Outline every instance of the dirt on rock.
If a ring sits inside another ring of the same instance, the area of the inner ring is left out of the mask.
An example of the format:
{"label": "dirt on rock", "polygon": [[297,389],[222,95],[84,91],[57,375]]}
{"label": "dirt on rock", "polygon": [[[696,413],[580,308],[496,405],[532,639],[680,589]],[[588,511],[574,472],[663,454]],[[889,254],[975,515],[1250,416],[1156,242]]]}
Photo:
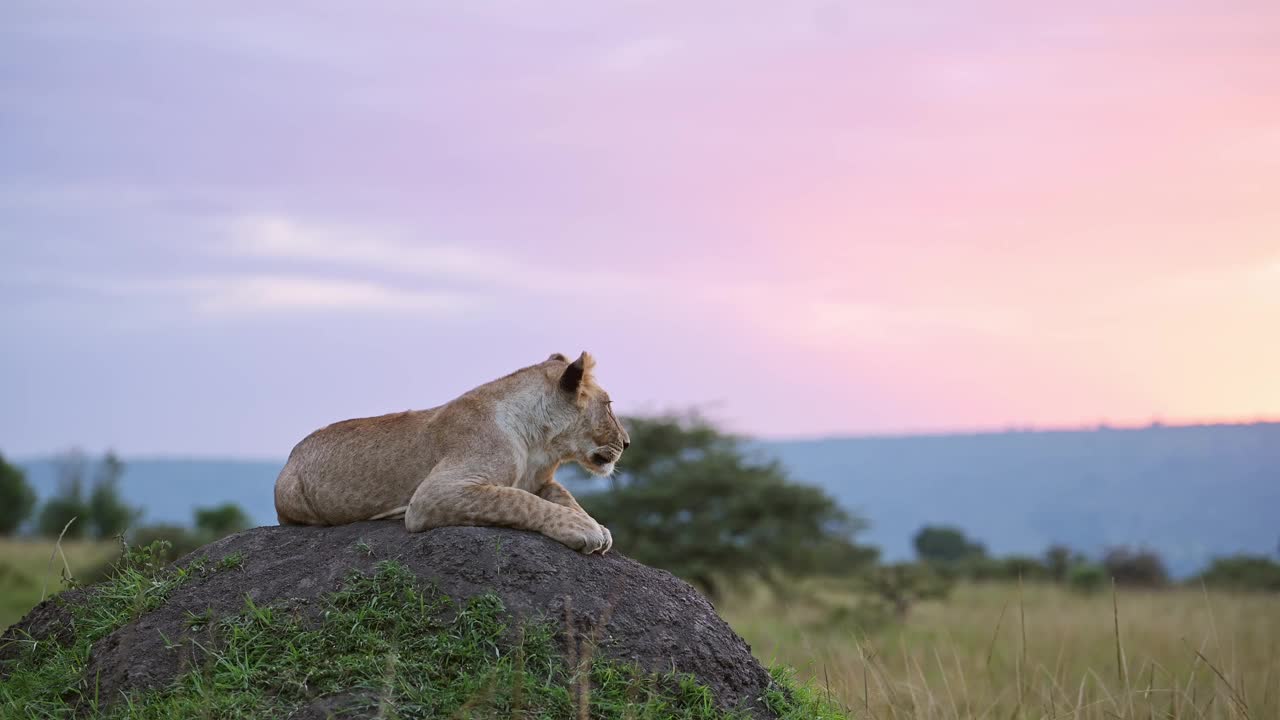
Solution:
{"label": "dirt on rock", "polygon": [[[202,556],[212,565],[238,553],[240,566],[233,571],[197,574],[173,591],[165,604],[101,639],[92,649],[86,675],[95,678],[103,698],[122,697],[119,693],[157,687],[173,680],[191,662],[179,648],[190,645],[190,617],[207,613],[214,619],[244,611],[246,596],[256,604],[320,609],[322,596],[337,590],[352,569],[371,574],[379,561],[394,560],[457,600],[493,591],[517,619],[549,620],[559,628],[561,643],[595,634],[600,654],[657,672],[677,671],[694,675],[713,692],[722,708],[748,708],[761,717],[770,717],[758,700],[770,685],[770,676],[751,654],[750,648],[717,614],[711,604],[691,586],[664,571],[651,568],[616,553],[604,556],[579,554],[539,534],[498,528],[452,527],[411,534],[397,521],[384,521],[333,527],[260,527],[213,542],[179,561],[180,566]],[[67,612],[58,603],[45,602],[5,634],[25,632],[38,639],[61,625],[54,620]],[[77,591],[68,599],[78,603],[92,592]]]}

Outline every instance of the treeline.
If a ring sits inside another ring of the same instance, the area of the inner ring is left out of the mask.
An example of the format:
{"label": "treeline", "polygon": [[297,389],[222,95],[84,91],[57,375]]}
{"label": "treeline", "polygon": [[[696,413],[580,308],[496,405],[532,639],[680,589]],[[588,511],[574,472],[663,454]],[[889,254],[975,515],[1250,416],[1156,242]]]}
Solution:
{"label": "treeline", "polygon": [[20,468],[7,462],[0,455],[0,536],[13,535],[34,518],[34,533],[49,538],[106,540],[122,536],[131,543],[146,546],[157,540],[164,541],[163,558],[172,560],[204,544],[249,527],[251,520],[239,506],[231,504],[194,509],[191,527],[168,524],[137,525],[142,513],[141,509],[125,503],[119,491],[119,483],[126,465],[110,450],[96,463],[91,463],[86,455],[78,450],[71,450],[58,455],[54,464],[57,477],[57,491],[37,508],[36,496]]}
{"label": "treeline", "polygon": [[1112,547],[1094,558],[1063,545],[1052,545],[1040,556],[1017,554],[990,556],[983,544],[970,538],[960,529],[948,526],[925,526],[914,536],[913,541],[918,560],[949,577],[974,581],[1021,581],[1059,583],[1082,592],[1095,592],[1113,581],[1117,586],[1154,589],[1185,585],[1204,585],[1213,588],[1280,592],[1280,563],[1266,556],[1243,554],[1215,558],[1203,572],[1180,583],[1173,581],[1163,560],[1157,552],[1146,548]]}
{"label": "treeline", "polygon": [[124,463],[112,452],[108,451],[97,464],[91,464],[83,451],[71,450],[59,455],[54,464],[57,475],[57,492],[37,509],[35,494],[27,483],[23,471],[0,458],[0,506],[5,507],[0,517],[0,534],[14,534],[34,513],[36,534],[49,537],[108,539],[121,534],[132,525],[141,514],[140,510],[124,503],[119,492],[119,481],[124,471]]}

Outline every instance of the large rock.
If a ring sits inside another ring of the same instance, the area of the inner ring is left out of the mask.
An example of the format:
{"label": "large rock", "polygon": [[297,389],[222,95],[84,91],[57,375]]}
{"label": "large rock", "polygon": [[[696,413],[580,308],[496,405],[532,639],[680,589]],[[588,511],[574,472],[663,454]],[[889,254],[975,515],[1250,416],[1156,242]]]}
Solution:
{"label": "large rock", "polygon": [[[498,528],[454,527],[410,535],[400,522],[386,521],[326,528],[264,527],[242,532],[206,546],[179,563],[204,555],[212,565],[237,552],[243,560],[238,571],[197,574],[173,592],[166,604],[109,634],[93,647],[87,674],[97,678],[102,698],[120,697],[120,691],[157,687],[175,678],[185,660],[171,649],[188,635],[189,616],[210,611],[215,618],[244,611],[246,595],[256,604],[319,608],[318,598],[337,589],[353,568],[370,574],[380,560],[394,559],[457,600],[492,591],[502,599],[508,611],[520,618],[552,620],[560,629],[563,643],[570,618],[577,639],[596,631],[600,653],[658,672],[678,671],[692,674],[713,691],[722,707],[748,707],[767,717],[757,701],[769,685],[770,676],[752,656],[749,647],[717,614],[709,602],[687,584],[664,571],[651,568],[617,554],[585,556],[540,535]],[[14,628],[38,637],[65,609],[46,602]],[[83,601],[84,591],[67,594],[71,602]]]}

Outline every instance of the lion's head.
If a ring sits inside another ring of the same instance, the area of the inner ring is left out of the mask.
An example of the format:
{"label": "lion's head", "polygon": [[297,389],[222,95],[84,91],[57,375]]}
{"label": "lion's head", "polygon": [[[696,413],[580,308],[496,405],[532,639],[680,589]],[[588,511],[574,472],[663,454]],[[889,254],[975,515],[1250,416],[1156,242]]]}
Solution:
{"label": "lion's head", "polygon": [[554,364],[557,371],[556,391],[574,414],[572,423],[559,437],[560,444],[572,460],[577,462],[593,475],[606,476],[612,473],[618,460],[630,443],[629,435],[613,412],[611,406],[612,401],[607,392],[596,383],[593,376],[594,360],[588,353],[584,352],[571,364],[563,354],[555,353],[546,361]]}

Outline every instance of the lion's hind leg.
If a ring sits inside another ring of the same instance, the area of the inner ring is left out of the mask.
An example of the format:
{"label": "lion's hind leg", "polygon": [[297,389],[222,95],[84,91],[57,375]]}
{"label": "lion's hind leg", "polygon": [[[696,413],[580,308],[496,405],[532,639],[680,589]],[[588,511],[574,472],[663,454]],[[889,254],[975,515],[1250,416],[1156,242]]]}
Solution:
{"label": "lion's hind leg", "polygon": [[279,525],[323,525],[327,524],[315,513],[296,470],[292,465],[286,465],[277,479],[274,489],[274,502],[277,513],[277,517]]}

